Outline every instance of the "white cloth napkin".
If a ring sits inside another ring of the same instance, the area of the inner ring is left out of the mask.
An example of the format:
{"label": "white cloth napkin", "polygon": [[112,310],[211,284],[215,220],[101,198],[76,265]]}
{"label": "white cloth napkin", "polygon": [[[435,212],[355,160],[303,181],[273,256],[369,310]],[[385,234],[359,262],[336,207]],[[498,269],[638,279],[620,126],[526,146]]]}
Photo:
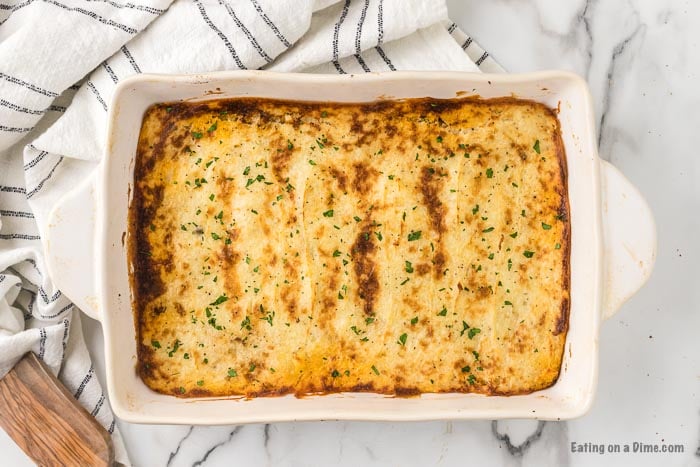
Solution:
{"label": "white cloth napkin", "polygon": [[476,44],[447,19],[445,0],[142,0],[138,3],[121,0],[0,0],[0,377],[4,376],[24,353],[32,350],[51,368],[87,410],[113,434],[118,461],[128,462],[113,416],[96,376],[82,336],[78,310],[53,286],[44,266],[42,238],[47,216],[55,203],[93,170],[101,157],[106,114],[116,82],[135,73],[191,73],[218,70],[255,69],[325,73],[351,73],[413,69],[441,69],[496,72],[502,69]]}

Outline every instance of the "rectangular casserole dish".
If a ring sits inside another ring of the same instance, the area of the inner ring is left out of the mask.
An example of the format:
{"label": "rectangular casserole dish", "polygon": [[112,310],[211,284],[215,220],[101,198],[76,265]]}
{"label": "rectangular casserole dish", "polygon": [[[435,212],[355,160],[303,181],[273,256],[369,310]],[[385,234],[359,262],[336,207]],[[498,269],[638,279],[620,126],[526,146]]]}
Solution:
{"label": "rectangular casserole dish", "polygon": [[[655,229],[649,209],[638,192],[612,166],[598,158],[592,106],[587,86],[578,76],[563,72],[547,72],[524,75],[489,75],[452,72],[403,72],[342,76],[286,74],[253,71],[184,76],[137,75],[118,84],[110,111],[105,158],[96,174],[58,203],[51,216],[47,244],[49,269],[59,288],[87,313],[103,322],[108,392],[116,415],[127,421],[143,423],[219,424],[328,419],[367,420],[404,420],[506,418],[568,419],[584,414],[593,402],[597,377],[599,324],[602,318],[609,316],[649,278],[655,255]],[[413,399],[363,393],[347,393],[302,397],[181,399],[156,393],[147,388],[136,373],[136,341],[129,286],[125,239],[137,141],[144,112],[153,103],[182,100],[201,100],[242,96],[308,101],[357,102],[415,97],[453,98],[467,96],[525,98],[558,108],[569,176],[568,185],[571,225],[571,298],[569,327],[559,379],[552,387],[526,395],[510,396],[488,396],[473,394],[424,394]],[[85,199],[93,199],[92,211],[86,213]],[[93,268],[92,282],[85,280],[86,270]]]}

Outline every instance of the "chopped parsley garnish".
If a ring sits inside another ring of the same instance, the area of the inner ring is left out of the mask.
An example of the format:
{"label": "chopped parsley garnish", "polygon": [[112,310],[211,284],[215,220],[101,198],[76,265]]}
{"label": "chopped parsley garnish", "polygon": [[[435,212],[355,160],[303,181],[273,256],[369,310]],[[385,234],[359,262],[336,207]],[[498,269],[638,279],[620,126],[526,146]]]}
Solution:
{"label": "chopped parsley garnish", "polygon": [[189,353],[184,353],[183,356],[184,359],[189,359],[190,357]]}
{"label": "chopped parsley garnish", "polygon": [[479,209],[479,205],[477,203],[477,206],[476,204],[472,210],[472,214],[475,215],[478,213]]}
{"label": "chopped parsley garnish", "polygon": [[419,319],[417,315],[416,317],[412,318],[410,322],[412,324],[410,325],[414,325],[417,324]]}
{"label": "chopped parsley garnish", "polygon": [[493,169],[491,168],[487,168],[486,173],[487,178],[493,178]]}
{"label": "chopped parsley garnish", "polygon": [[357,216],[354,216],[353,218],[356,222],[360,222],[361,220],[362,219]]}
{"label": "chopped parsley garnish", "polygon": [[402,346],[405,346],[407,339],[407,335],[408,334],[404,333],[400,335],[398,340],[397,343]]}
{"label": "chopped parsley garnish", "polygon": [[465,332],[469,329],[469,325],[464,321],[462,321],[462,325],[463,327],[461,331],[460,332],[460,336],[463,336],[464,332]]}
{"label": "chopped parsley garnish", "polygon": [[475,360],[479,360],[479,352],[478,352],[475,350],[473,350],[472,353],[474,356]]}
{"label": "chopped parsley garnish", "polygon": [[209,128],[207,131],[210,133],[214,132],[217,128],[218,124],[218,122],[214,122]]}
{"label": "chopped parsley garnish", "polygon": [[472,374],[470,374],[468,378],[468,382],[472,385],[474,385],[476,381],[476,377]]}
{"label": "chopped parsley garnish", "polygon": [[182,229],[180,230],[187,231],[187,229],[185,225],[183,224],[181,224],[180,228]]}
{"label": "chopped parsley garnish", "polygon": [[249,175],[251,167],[249,166],[248,166],[244,169],[243,174],[245,176]]}
{"label": "chopped parsley garnish", "polygon": [[377,232],[379,231],[375,232],[375,234],[378,240],[381,241],[383,240],[383,236],[382,236],[381,232]]}
{"label": "chopped parsley garnish", "polygon": [[508,306],[512,306],[512,302],[506,300],[505,302],[504,300],[504,305]]}
{"label": "chopped parsley garnish", "polygon": [[408,273],[413,273],[414,271],[413,266],[412,268],[412,263],[409,261],[405,261],[405,271]]}
{"label": "chopped parsley garnish", "polygon": [[436,140],[438,143],[442,143],[443,141],[443,140],[442,136],[437,136]]}
{"label": "chopped parsley garnish", "polygon": [[214,194],[210,194],[209,198],[211,202],[212,201],[213,201],[215,197],[215,195]]}
{"label": "chopped parsley garnish", "polygon": [[527,250],[523,252],[523,255],[527,258],[532,258],[534,256],[534,252]]}
{"label": "chopped parsley garnish", "polygon": [[541,223],[543,229],[545,230],[549,230],[553,227],[552,226],[543,222],[542,221],[542,225]]}
{"label": "chopped parsley garnish", "polygon": [[201,132],[192,132],[192,136],[196,139],[201,139],[203,137],[203,133]]}
{"label": "chopped parsley garnish", "polygon": [[225,302],[229,299],[225,294],[221,295],[213,302],[209,304],[212,306],[217,306]]}
{"label": "chopped parsley garnish", "polygon": [[494,227],[491,227],[487,228],[483,230],[482,229],[482,233],[488,233],[494,230]]}
{"label": "chopped parsley garnish", "polygon": [[388,178],[390,180],[394,180],[395,176],[393,175],[389,175]]}
{"label": "chopped parsley garnish", "polygon": [[288,150],[292,150],[294,147],[293,143],[289,140],[288,140],[287,144],[287,148]]}
{"label": "chopped parsley garnish", "polygon": [[471,370],[470,366],[468,365],[463,367],[462,366],[461,371],[464,373],[469,373]]}
{"label": "chopped parsley garnish", "polygon": [[358,327],[354,325],[349,328],[357,335],[359,335],[361,331],[357,328]]}
{"label": "chopped parsley garnish", "polygon": [[493,260],[494,258],[494,253],[490,253],[488,256],[488,258],[489,260]]}
{"label": "chopped parsley garnish", "polygon": [[518,232],[517,231],[510,234],[511,239],[512,238],[516,238],[518,236]]}
{"label": "chopped parsley garnish", "polygon": [[329,218],[334,216],[334,211],[335,210],[331,209],[324,212],[323,211],[323,216]]}
{"label": "chopped parsley garnish", "polygon": [[422,231],[413,231],[408,234],[408,241],[415,241],[420,239],[421,237]]}
{"label": "chopped parsley garnish", "polygon": [[256,368],[256,364],[252,363],[249,368],[249,373],[252,373]]}
{"label": "chopped parsley garnish", "polygon": [[337,257],[341,256],[341,252],[339,250],[335,250],[332,255],[333,257]]}
{"label": "chopped parsley garnish", "polygon": [[372,365],[371,370],[372,368],[372,370],[376,375],[380,375],[380,373],[378,369],[377,369],[375,365]]}
{"label": "chopped parsley garnish", "polygon": [[313,166],[317,165],[316,164],[316,162],[315,161],[310,159],[309,161],[308,159],[308,163]]}
{"label": "chopped parsley garnish", "polygon": [[538,154],[542,153],[541,152],[540,147],[540,143],[539,139],[537,140],[536,140],[533,146],[534,151]]}
{"label": "chopped parsley garnish", "polygon": [[561,248],[561,244],[560,243],[556,243],[555,245],[555,249],[559,249]]}
{"label": "chopped parsley garnish", "polygon": [[440,316],[446,316],[447,312],[446,306],[445,308],[443,305],[443,307],[437,315]]}
{"label": "chopped parsley garnish", "polygon": [[[266,316],[261,318],[261,320],[267,321],[270,325],[271,326],[273,326],[273,321],[275,314],[275,312],[273,311],[268,311]],[[262,304],[261,307],[262,309]]]}
{"label": "chopped parsley garnish", "polygon": [[473,328],[473,327],[468,330],[468,337],[469,339],[473,339],[475,336],[481,332],[480,328]]}
{"label": "chopped parsley garnish", "polygon": [[174,353],[180,348],[181,344],[179,340],[180,339],[176,339],[173,344],[172,351],[171,349],[168,353],[169,357],[173,357]]}
{"label": "chopped parsley garnish", "polygon": [[241,329],[243,329],[252,330],[250,318],[247,315],[246,317],[241,323]]}
{"label": "chopped parsley garnish", "polygon": [[400,285],[405,285],[408,281],[409,283],[409,278],[406,278],[405,280],[400,283]]}
{"label": "chopped parsley garnish", "polygon": [[197,386],[202,386],[204,385],[204,381],[203,380],[199,380],[196,382]]}
{"label": "chopped parsley garnish", "polygon": [[511,259],[509,258],[507,262],[507,268],[509,272],[512,268],[512,264],[513,264]]}
{"label": "chopped parsley garnish", "polygon": [[152,340],[151,343],[153,347],[157,349],[161,348],[160,342],[156,340]]}
{"label": "chopped parsley garnish", "polygon": [[368,325],[374,322],[375,320],[376,319],[372,317],[368,317],[365,319],[365,323]]}
{"label": "chopped parsley garnish", "polygon": [[216,233],[212,232],[211,235],[211,237],[215,240],[219,240],[221,237]]}

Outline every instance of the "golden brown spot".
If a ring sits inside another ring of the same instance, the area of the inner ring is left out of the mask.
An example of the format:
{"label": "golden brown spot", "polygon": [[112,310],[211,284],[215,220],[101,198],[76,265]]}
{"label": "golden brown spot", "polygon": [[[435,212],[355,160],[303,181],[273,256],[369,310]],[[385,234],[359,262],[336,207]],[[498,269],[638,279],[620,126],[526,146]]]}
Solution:
{"label": "golden brown spot", "polygon": [[362,195],[366,195],[373,187],[377,177],[379,175],[378,171],[366,163],[362,162],[353,164],[354,175],[352,187],[359,193]]}
{"label": "golden brown spot", "polygon": [[377,272],[377,265],[374,259],[376,248],[373,242],[374,235],[368,230],[359,234],[354,243],[351,250],[352,254],[354,271],[358,286],[358,296],[364,303],[363,311],[367,315],[374,315],[374,303],[380,291],[380,287]]}
{"label": "golden brown spot", "polygon": [[430,217],[432,229],[439,234],[445,233],[445,221],[446,210],[439,196],[440,191],[443,185],[444,174],[438,174],[434,168],[425,166],[421,170],[421,184],[420,188],[422,195],[423,202],[427,208]]}
{"label": "golden brown spot", "polygon": [[337,182],[339,187],[342,192],[347,192],[347,177],[344,172],[342,172],[334,167],[330,167],[329,171],[331,175]]}

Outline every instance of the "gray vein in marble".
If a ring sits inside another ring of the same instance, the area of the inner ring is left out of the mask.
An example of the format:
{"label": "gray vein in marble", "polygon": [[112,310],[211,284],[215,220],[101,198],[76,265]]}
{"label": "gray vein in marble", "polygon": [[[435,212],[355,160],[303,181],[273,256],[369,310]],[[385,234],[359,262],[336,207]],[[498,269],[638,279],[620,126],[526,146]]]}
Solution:
{"label": "gray vein in marble", "polygon": [[[556,40],[570,50],[585,50],[586,62],[583,67],[588,75],[593,57],[592,47],[593,43],[590,14],[598,0],[584,0],[582,6],[578,8],[566,29],[566,33],[562,33],[547,27],[544,22],[542,13],[535,2],[532,3],[538,30],[541,33],[545,36]],[[586,40],[583,45],[581,39]]]}
{"label": "gray vein in marble", "polygon": [[179,441],[175,450],[170,452],[167,463],[166,462],[166,467],[169,467],[179,452],[183,444],[189,437],[192,433],[194,429],[194,426],[190,426],[190,428],[186,435]]}
{"label": "gray vein in marble", "polygon": [[604,147],[603,143],[609,141],[605,138],[608,134],[606,125],[607,114],[610,109],[613,96],[613,90],[618,70],[617,64],[619,60],[628,49],[629,44],[640,35],[643,36],[646,29],[646,25],[640,22],[638,14],[635,12],[637,19],[637,25],[631,34],[621,40],[614,48],[611,57],[607,72],[607,82],[603,97],[603,108],[600,119],[598,139],[598,144],[601,155],[606,156],[607,144]]}
{"label": "gray vein in marble", "polygon": [[192,467],[196,467],[201,465],[206,462],[208,458],[214,451],[220,447],[225,445],[231,441],[235,436],[243,427],[241,426],[237,426],[228,434],[228,439],[222,442],[218,443],[214,445],[209,449],[206,452],[202,458],[192,464]]}
{"label": "gray vein in marble", "polygon": [[504,443],[510,455],[517,457],[522,457],[531,445],[538,440],[539,440],[542,435],[544,427],[547,422],[543,421],[539,421],[536,430],[526,438],[524,442],[517,446],[515,446],[511,443],[510,436],[505,433],[500,433],[498,430],[498,421],[494,420],[491,425],[492,433],[497,440]]}

